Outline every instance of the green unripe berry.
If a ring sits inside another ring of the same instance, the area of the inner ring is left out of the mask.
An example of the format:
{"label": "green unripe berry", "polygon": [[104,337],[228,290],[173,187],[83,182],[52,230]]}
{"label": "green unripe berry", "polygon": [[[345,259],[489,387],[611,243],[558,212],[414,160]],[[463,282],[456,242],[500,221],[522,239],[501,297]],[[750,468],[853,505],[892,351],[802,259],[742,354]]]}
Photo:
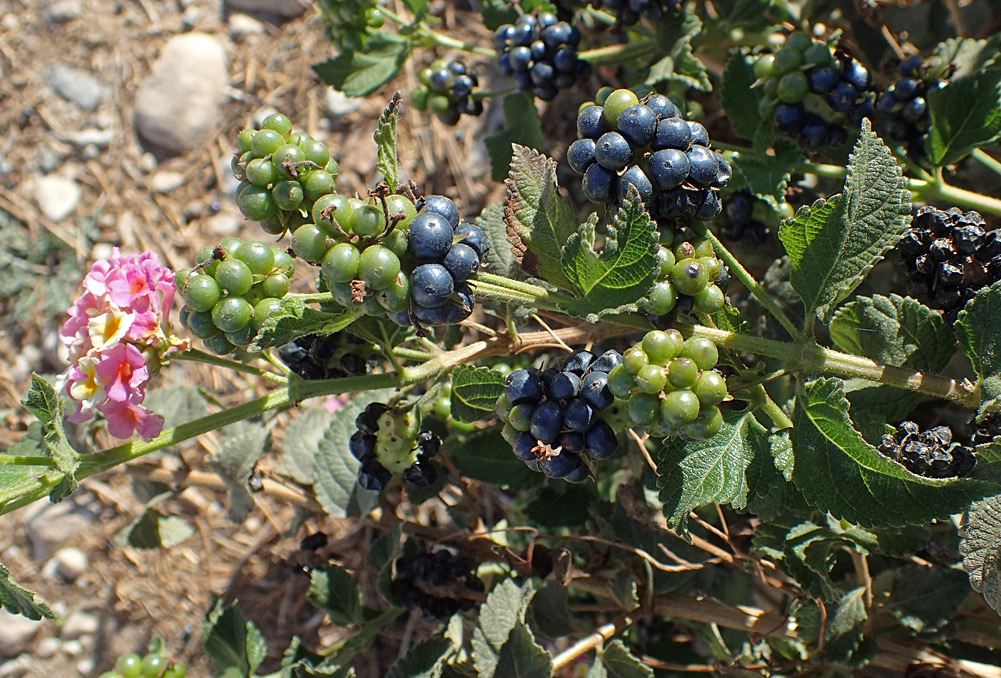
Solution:
{"label": "green unripe berry", "polygon": [[351,218],[350,231],[362,237],[372,237],[380,234],[386,229],[386,218],[381,207],[370,202],[359,205],[353,209]]}
{"label": "green unripe berry", "polygon": [[720,288],[715,285],[710,285],[693,297],[694,307],[701,312],[711,314],[720,310],[725,305],[725,296]]}
{"label": "green unripe berry", "polygon": [[219,331],[212,321],[211,311],[192,311],[187,317],[185,324],[193,336],[204,340],[216,335]]}
{"label": "green unripe berry", "polygon": [[813,44],[813,40],[807,33],[801,32],[794,32],[787,37],[782,47],[802,52],[808,48]]}
{"label": "green unripe berry", "polygon": [[680,351],[683,344],[683,337],[675,330],[662,331],[658,330],[652,330],[645,335],[641,346],[651,362],[663,366],[667,365]]}
{"label": "green unripe berry", "polygon": [[265,297],[275,298],[280,299],[285,297],[289,290],[290,286],[290,280],[286,275],[279,273],[267,276],[261,284],[261,290]]}
{"label": "green unripe berry", "polygon": [[595,98],[595,104],[599,106],[604,106],[608,98],[615,90],[613,87],[605,86],[600,88],[596,93]]}
{"label": "green unripe berry", "polygon": [[266,158],[256,158],[247,163],[246,168],[246,177],[249,182],[255,186],[261,188],[265,188],[276,181],[278,176],[270,159]]}
{"label": "green unripe berry", "polygon": [[400,230],[399,226],[389,233],[386,237],[381,240],[382,244],[399,257],[403,257],[406,253],[408,248],[408,239],[406,231]]}
{"label": "green unripe berry", "polygon": [[210,311],[217,302],[221,296],[221,289],[214,277],[207,275],[193,275],[188,277],[185,288],[181,291],[181,295],[187,305],[194,311]]}
{"label": "green unripe berry", "polygon": [[299,182],[302,188],[305,198],[311,201],[315,201],[321,197],[327,195],[334,193],[335,187],[335,181],[333,175],[323,169],[316,169],[308,172],[300,178]]}
{"label": "green unripe berry", "polygon": [[288,117],[278,112],[269,115],[262,121],[262,128],[274,131],[283,136],[287,135],[292,129],[292,123]]}
{"label": "green unripe berry", "polygon": [[695,421],[699,414],[700,404],[695,394],[688,390],[677,390],[666,394],[660,404],[661,420],[666,427],[677,428]]}
{"label": "green unripe berry", "polygon": [[713,406],[717,405],[725,399],[727,392],[725,379],[717,372],[713,370],[705,370],[699,376],[692,389],[703,406]]}
{"label": "green unripe berry", "polygon": [[639,103],[639,99],[635,93],[627,89],[617,89],[608,95],[603,104],[603,115],[613,129],[616,125],[619,115],[628,107]]}
{"label": "green unripe berry", "polygon": [[637,374],[641,368],[650,362],[649,357],[642,346],[637,345],[630,348],[623,355],[623,365],[628,372],[633,375]]}
{"label": "green unripe berry", "polygon": [[328,147],[322,142],[313,138],[309,138],[299,141],[298,146],[302,151],[306,160],[313,163],[319,168],[323,169],[330,159],[330,153]]}
{"label": "green unripe berry", "polygon": [[372,289],[379,290],[393,285],[400,271],[400,262],[399,257],[387,248],[380,245],[372,245],[364,250],[361,255],[358,268],[359,277]]}
{"label": "green unripe berry", "polygon": [[390,217],[402,213],[405,217],[396,223],[395,229],[406,230],[417,213],[416,208],[412,201],[405,196],[397,194],[393,194],[386,198],[386,207]]}
{"label": "green unripe berry", "polygon": [[634,375],[629,372],[625,364],[620,364],[613,368],[608,375],[608,387],[612,394],[617,398],[627,398],[635,385],[635,380]]}
{"label": "green unripe berry", "polygon": [[640,369],[635,378],[635,383],[638,388],[645,393],[650,394],[655,394],[659,393],[664,389],[667,379],[663,366],[656,364],[649,364]]}
{"label": "green unripe berry", "polygon": [[274,202],[278,209],[285,211],[290,211],[298,209],[304,198],[304,193],[302,187],[298,181],[291,180],[277,182],[271,189],[271,195]]}
{"label": "green unripe berry", "polygon": [[297,178],[299,171],[298,166],[306,160],[305,155],[298,145],[291,143],[285,143],[275,150],[272,156],[272,162],[276,172],[280,178],[287,179],[293,179]]}
{"label": "green unripe berry", "polygon": [[215,272],[214,277],[220,288],[227,291],[232,296],[241,296],[247,293],[253,285],[253,273],[247,264],[239,259],[232,257],[221,262]]}
{"label": "green unripe berry", "polygon": [[216,247],[222,251],[223,253],[222,259],[233,256],[239,247],[243,242],[241,239],[233,236],[229,236],[220,240]]}
{"label": "green unripe berry", "polygon": [[682,355],[692,359],[698,366],[700,370],[708,370],[713,368],[716,364],[718,360],[718,349],[712,341],[702,337],[691,337],[685,343],[682,351]]}
{"label": "green unripe berry", "polygon": [[392,313],[401,312],[408,309],[410,302],[410,281],[406,273],[401,271],[398,275],[394,284],[377,291],[375,297],[379,304],[387,311]]}
{"label": "green unripe berry", "polygon": [[668,368],[668,380],[673,388],[677,389],[682,388],[687,388],[696,383],[699,375],[699,369],[696,363],[688,357],[678,357],[671,361]]}
{"label": "green unripe berry", "polygon": [[820,42],[813,42],[810,46],[803,51],[803,60],[805,64],[812,66],[821,66],[833,64],[835,59],[830,49],[827,44]]}
{"label": "green unripe berry", "polygon": [[323,259],[328,250],[327,236],[316,224],[306,223],[295,230],[292,237],[292,249],[297,256],[308,262],[316,262]]}
{"label": "green unripe berry", "polygon": [[349,283],[358,276],[359,264],[361,257],[356,247],[349,243],[340,243],[331,248],[323,258],[322,273],[327,283]]}
{"label": "green unripe berry", "polygon": [[787,48],[783,48],[776,53],[774,61],[772,65],[772,72],[774,77],[780,77],[786,74],[801,68],[803,64],[803,56],[799,51]]}
{"label": "green unripe berry", "polygon": [[713,256],[704,256],[698,259],[705,270],[708,281],[715,281],[719,276],[723,268],[723,262]]}
{"label": "green unripe berry", "polygon": [[281,305],[281,300],[274,298],[264,298],[255,304],[252,318],[251,319],[251,325],[255,332],[260,329],[264,322],[279,309]]}
{"label": "green unripe berry", "polygon": [[666,278],[670,273],[676,262],[676,258],[673,252],[668,247],[659,247],[655,256],[658,273],[657,278]]}
{"label": "green unripe berry", "polygon": [[270,273],[274,270],[275,260],[274,254],[270,246],[258,241],[248,241],[241,244],[234,253],[234,257],[247,265],[253,274],[260,275],[266,275]]}
{"label": "green unripe berry", "polygon": [[219,301],[212,309],[212,321],[219,330],[225,333],[236,332],[248,324],[253,314],[253,308],[243,297],[228,297]]}
{"label": "green unripe berry", "polygon": [[638,393],[630,396],[628,400],[626,409],[628,417],[635,425],[642,426],[648,426],[656,421],[659,415],[660,402],[658,396],[645,393]]}
{"label": "green unripe berry", "polygon": [[243,189],[238,191],[236,200],[237,206],[245,217],[254,221],[263,221],[276,214],[277,207],[271,196],[271,192],[265,188],[254,186],[248,183]]}
{"label": "green unripe berry", "polygon": [[137,654],[133,653],[129,653],[120,657],[116,663],[116,670],[124,678],[140,678],[142,671],[141,657]]}
{"label": "green unripe berry", "polygon": [[677,296],[673,287],[669,281],[661,281],[654,284],[648,295],[648,300],[644,306],[644,310],[649,313],[655,315],[663,315],[668,313],[675,307],[677,300]]}
{"label": "green unripe berry", "polygon": [[794,104],[803,100],[809,92],[809,85],[806,75],[801,71],[793,71],[783,76],[779,81],[778,88],[776,92],[779,100],[785,103]]}
{"label": "green unripe berry", "polygon": [[204,346],[211,352],[217,355],[225,355],[232,352],[235,348],[233,344],[227,339],[225,333],[219,333],[209,338],[203,339]]}
{"label": "green unripe berry", "polygon": [[773,73],[773,68],[775,57],[773,54],[763,54],[757,58],[753,66],[753,71],[756,78],[760,80],[771,77]]}
{"label": "green unripe berry", "polygon": [[253,342],[257,330],[254,328],[252,323],[248,323],[245,327],[235,332],[223,333],[227,340],[235,346],[247,346]]}
{"label": "green unripe berry", "polygon": [[682,428],[682,432],[689,437],[695,439],[707,439],[713,437],[721,430],[723,423],[723,417],[721,412],[718,407],[713,406],[702,408],[699,416],[696,420]]}
{"label": "green unripe berry", "polygon": [[678,261],[671,272],[670,279],[677,292],[684,295],[693,296],[706,287],[710,281],[704,268],[698,259],[691,258]]}
{"label": "green unripe berry", "polygon": [[523,404],[511,408],[508,417],[508,423],[517,430],[522,432],[529,431],[531,424],[531,419],[535,409],[535,405]]}
{"label": "green unripe berry", "polygon": [[252,150],[252,141],[257,132],[256,130],[244,129],[239,132],[236,139],[240,154],[248,152]]}
{"label": "green unripe berry", "polygon": [[253,154],[255,158],[263,158],[275,152],[284,142],[284,136],[273,130],[265,129],[256,132],[253,136],[250,150]]}

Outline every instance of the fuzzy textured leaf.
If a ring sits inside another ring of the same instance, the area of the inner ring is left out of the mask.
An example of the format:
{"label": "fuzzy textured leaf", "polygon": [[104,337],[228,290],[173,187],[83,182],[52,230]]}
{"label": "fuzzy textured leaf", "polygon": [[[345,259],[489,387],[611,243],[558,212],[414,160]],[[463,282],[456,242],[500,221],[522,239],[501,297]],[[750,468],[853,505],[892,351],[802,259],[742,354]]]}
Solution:
{"label": "fuzzy textured leaf", "polygon": [[378,122],[374,137],[378,152],[377,170],[383,175],[390,191],[395,191],[398,183],[397,125],[402,104],[402,96],[400,92],[395,92],[389,104],[382,114]]}
{"label": "fuzzy textured leaf", "polygon": [[844,192],[826,200],[819,200],[811,206],[800,208],[795,216],[782,222],[779,237],[790,256],[792,285],[805,304],[808,329],[818,317],[824,323],[829,322],[835,306],[849,296],[869,271],[897,241],[910,222],[911,204],[905,180],[889,149],[874,132],[866,118],[850,159]]}
{"label": "fuzzy textured leaf", "polygon": [[386,678],[438,678],[442,676],[446,660],[455,652],[454,642],[440,633],[425,639],[411,647],[389,670],[386,674]]}
{"label": "fuzzy textured leaf", "polygon": [[413,46],[409,41],[389,40],[384,37],[385,33],[377,33],[370,41],[371,48],[363,53],[348,51],[343,52],[336,57],[312,65],[312,69],[322,81],[352,97],[361,97],[372,93],[395,76],[411,52]]}
{"label": "fuzzy textured leaf", "polygon": [[727,119],[737,134],[745,139],[752,140],[762,120],[759,110],[759,102],[762,96],[761,88],[751,88],[756,80],[753,71],[753,58],[749,54],[734,52],[728,59],[721,87],[721,103],[727,114]]}
{"label": "fuzzy textured leaf", "polygon": [[35,599],[36,594],[22,587],[10,578],[8,569],[0,562],[0,609],[4,609],[13,614],[17,614],[33,620],[48,619],[54,619],[57,615],[43,602]]}
{"label": "fuzzy textured leaf", "polygon": [[281,459],[278,472],[304,485],[311,485],[314,481],[315,456],[318,450],[320,441],[334,416],[326,407],[322,406],[302,410],[298,416],[288,424],[281,448]]}
{"label": "fuzzy textured leaf", "polygon": [[596,663],[589,673],[588,678],[643,678],[651,678],[654,674],[652,669],[643,663],[635,656],[629,650],[620,640],[616,639],[605,644],[598,653]]}
{"label": "fuzzy textured leaf", "polygon": [[996,495],[973,503],[963,517],[960,547],[960,551],[963,555],[963,568],[968,574],[971,587],[983,595],[988,604],[1001,615],[1001,495]]}
{"label": "fuzzy textured leaf", "polygon": [[947,80],[944,87],[929,92],[928,101],[931,123],[926,144],[929,161],[938,166],[954,164],[979,147],[993,143],[1001,138],[1001,67],[996,64],[991,67],[976,71],[968,75]]}
{"label": "fuzzy textured leaf", "polygon": [[917,633],[937,631],[956,618],[959,607],[969,595],[968,578],[963,572],[945,568],[931,568],[914,565],[903,566],[896,574],[890,598],[885,607],[906,627]]}
{"label": "fuzzy textured leaf", "polygon": [[47,381],[36,373],[32,373],[30,390],[21,404],[38,418],[41,425],[42,439],[47,456],[54,461],[57,469],[65,475],[50,495],[53,501],[59,501],[76,489],[77,485],[75,474],[80,464],[79,455],[68,442],[63,423],[63,406],[59,395]]}
{"label": "fuzzy textured leaf", "polygon": [[325,611],[334,623],[340,626],[362,622],[361,590],[351,575],[342,566],[332,564],[320,569],[312,570],[310,574],[310,588],[308,596],[310,601]]}
{"label": "fuzzy textured leaf", "polygon": [[747,501],[748,487],[746,472],[756,454],[769,454],[768,433],[749,412],[726,412],[720,433],[708,440],[694,441],[669,440],[659,452],[658,467],[660,494],[664,512],[671,527],[686,533],[688,516],[693,509],[715,503],[730,504],[737,509],[745,508]]}
{"label": "fuzzy textured leaf", "polygon": [[500,649],[495,670],[493,674],[496,678],[551,678],[553,674],[552,660],[548,652],[536,642],[531,632],[525,623],[519,621],[511,631],[507,640]]}
{"label": "fuzzy textured leaf", "polygon": [[490,248],[484,260],[485,268],[494,274],[518,279],[525,277],[521,270],[513,250],[507,241],[507,226],[504,220],[504,203],[497,203],[487,207],[476,219],[476,224],[484,231],[490,244]]}
{"label": "fuzzy textured leaf", "polygon": [[266,348],[283,345],[299,337],[310,334],[326,336],[343,330],[365,314],[360,306],[346,310],[340,313],[331,313],[319,310],[307,304],[298,297],[286,297],[281,301],[281,305],[263,324],[251,344],[246,349],[251,352],[258,352]]}
{"label": "fuzzy textured leaf", "polygon": [[585,318],[590,322],[596,322],[601,315],[635,309],[635,303],[648,293],[655,277],[655,253],[659,235],[656,225],[649,217],[634,187],[630,187],[629,197],[615,215],[613,224],[608,226],[608,233],[601,252],[595,252],[597,218],[595,214],[580,225],[578,231],[570,236],[562,250],[563,270],[591,311]]}
{"label": "fuzzy textured leaf", "polygon": [[937,45],[933,50],[933,54],[941,58],[946,63],[951,63],[955,69],[952,74],[952,78],[964,78],[980,72],[997,64],[1001,50],[1001,34],[996,34],[988,40],[965,38],[961,39],[955,38],[948,39]]}
{"label": "fuzzy textured leaf", "polygon": [[835,661],[848,662],[859,648],[863,639],[863,626],[868,617],[865,601],[865,587],[858,587],[845,593],[835,610],[830,615],[825,635],[825,656]]}
{"label": "fuzzy textured leaf", "polygon": [[[530,581],[520,585],[511,579],[504,579],[490,593],[481,607],[472,638],[473,660],[479,675],[483,678],[494,678],[501,651],[515,627],[524,623],[528,607],[535,594],[535,587]],[[508,678],[502,674],[497,678]]]}
{"label": "fuzzy textured leaf", "polygon": [[836,517],[864,526],[897,526],[921,524],[962,511],[973,501],[997,491],[997,486],[992,483],[968,479],[930,479],[912,474],[899,464],[883,456],[854,430],[848,416],[848,404],[841,379],[823,378],[803,387],[797,397],[791,438],[796,459],[793,479],[810,503]]}
{"label": "fuzzy textured leaf", "polygon": [[1001,282],[997,282],[988,288],[979,291],[960,313],[954,326],[961,348],[970,360],[979,379],[982,392],[982,401],[981,412],[1001,410]]}
{"label": "fuzzy textured leaf", "polygon": [[229,515],[235,522],[242,522],[255,504],[248,490],[248,481],[257,463],[266,452],[269,445],[269,432],[261,423],[243,421],[224,427],[217,451],[208,458],[209,464],[223,480],[228,483],[230,500]]}
{"label": "fuzzy textured leaf", "polygon": [[659,47],[658,54],[665,55],[651,66],[644,83],[652,86],[664,81],[681,83],[685,86],[704,91],[711,91],[712,86],[704,65],[693,53],[692,39],[702,31],[702,21],[687,4],[683,9],[683,16],[677,20],[657,22],[656,27],[656,40]]}
{"label": "fuzzy textured leaf", "polygon": [[563,289],[572,289],[573,285],[563,269],[562,248],[577,231],[578,225],[570,201],[559,193],[556,178],[556,162],[532,149],[515,144],[509,177],[505,180],[508,195],[504,210],[508,241],[523,270],[530,275],[541,278]]}
{"label": "fuzzy textured leaf", "polygon": [[513,145],[519,145],[541,150],[544,144],[544,135],[533,97],[524,92],[516,92],[506,96],[503,103],[505,126],[500,132],[485,139],[485,144],[491,160],[491,180],[496,181],[503,181],[507,175],[512,161]]}
{"label": "fuzzy textured leaf", "polygon": [[490,418],[493,413],[497,400],[504,392],[504,377],[498,372],[487,367],[475,367],[467,365],[461,365],[454,370],[452,378],[451,407],[451,415],[461,422],[473,422]]}
{"label": "fuzzy textured leaf", "polygon": [[238,676],[249,678],[263,661],[267,653],[267,644],[262,634],[253,622],[246,621],[234,601],[229,607],[224,607],[221,600],[217,600],[207,615],[201,631],[202,645],[220,674]]}

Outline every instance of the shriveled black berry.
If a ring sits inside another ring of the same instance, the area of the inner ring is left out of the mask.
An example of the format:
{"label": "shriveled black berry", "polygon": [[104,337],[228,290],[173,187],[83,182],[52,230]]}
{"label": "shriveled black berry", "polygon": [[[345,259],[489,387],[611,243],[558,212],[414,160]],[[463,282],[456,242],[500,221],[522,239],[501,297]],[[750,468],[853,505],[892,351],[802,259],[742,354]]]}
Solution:
{"label": "shriveled black berry", "polygon": [[881,454],[901,464],[914,474],[932,478],[963,477],[971,472],[976,462],[975,456],[970,448],[953,442],[953,433],[947,426],[937,426],[922,432],[916,423],[904,420],[893,434],[884,434],[878,449]]}

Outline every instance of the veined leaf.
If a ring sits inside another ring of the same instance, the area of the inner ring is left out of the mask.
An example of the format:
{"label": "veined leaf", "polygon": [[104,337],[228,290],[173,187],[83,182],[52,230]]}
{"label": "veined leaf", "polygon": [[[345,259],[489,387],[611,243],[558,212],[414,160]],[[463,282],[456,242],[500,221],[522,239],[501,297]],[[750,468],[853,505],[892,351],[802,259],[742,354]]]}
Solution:
{"label": "veined leaf", "polygon": [[406,652],[389,670],[386,674],[386,678],[440,678],[443,674],[446,661],[456,650],[453,641],[442,633],[438,633],[417,643]]}
{"label": "veined leaf", "polygon": [[310,588],[308,597],[311,602],[325,611],[334,623],[340,626],[362,622],[361,590],[351,575],[343,567],[333,564],[320,569],[315,569],[310,574]]}
{"label": "veined leaf", "polygon": [[995,64],[961,77],[950,78],[942,89],[932,89],[927,96],[931,122],[926,144],[929,159],[933,164],[941,166],[956,163],[978,147],[993,143],[1001,137],[1001,66]]}
{"label": "veined leaf", "polygon": [[536,642],[530,630],[524,622],[519,622],[512,629],[507,640],[500,649],[495,670],[493,674],[496,678],[551,678],[553,674],[551,655]]}
{"label": "veined leaf", "polygon": [[235,601],[228,607],[224,607],[221,600],[217,600],[207,615],[202,627],[201,636],[203,647],[217,669],[219,675],[249,677],[263,661],[267,653],[267,644],[262,634],[253,622],[245,620]]}
{"label": "veined leaf", "polygon": [[588,674],[588,678],[640,678],[652,678],[654,674],[652,669],[643,663],[635,656],[629,650],[620,640],[616,639],[605,644],[598,654],[596,663]]}
{"label": "veined leaf", "polygon": [[784,138],[774,141],[775,156],[766,156],[764,160],[751,154],[735,154],[732,160],[733,172],[742,177],[753,194],[760,199],[766,201],[773,209],[783,202],[789,179],[792,173],[806,158],[799,146]]}
{"label": "veined leaf", "polygon": [[498,398],[503,394],[505,381],[501,373],[486,367],[475,367],[467,365],[461,365],[454,370],[452,377],[451,413],[459,422],[475,422],[492,416]]}
{"label": "veined leaf", "polygon": [[596,322],[601,315],[635,309],[635,303],[648,293],[655,277],[655,253],[659,235],[655,224],[649,217],[635,189],[630,187],[629,198],[616,214],[613,225],[609,226],[603,249],[600,253],[595,251],[597,218],[595,214],[579,226],[578,232],[570,236],[562,250],[563,270],[592,312],[585,317],[590,322]]}
{"label": "veined leaf", "polygon": [[983,396],[981,408],[981,413],[1001,410],[1001,281],[987,288],[979,291],[960,313],[954,327],[961,347],[971,362],[975,371],[979,378]]}
{"label": "veined leaf", "polygon": [[811,329],[816,318],[828,323],[836,305],[847,298],[868,272],[897,241],[910,221],[910,199],[901,170],[887,147],[871,130],[870,124],[866,118],[851,157],[844,193],[799,209],[795,216],[782,222],[779,236],[789,255],[792,267],[791,284],[806,305],[806,328]]}
{"label": "veined leaf", "polygon": [[752,140],[763,119],[759,111],[759,102],[763,95],[760,88],[751,87],[756,80],[753,71],[753,57],[746,53],[734,52],[728,59],[721,87],[721,102],[727,114],[727,118],[736,133],[745,139]]}
{"label": "veined leaf", "polygon": [[380,117],[374,136],[378,151],[378,158],[377,169],[384,177],[390,191],[395,191],[398,183],[397,125],[402,103],[402,95],[397,91]]}
{"label": "veined leaf", "polygon": [[[514,629],[520,624],[524,624],[528,607],[535,594],[534,584],[527,582],[520,585],[511,579],[505,579],[490,592],[481,608],[472,637],[473,660],[479,676],[483,678],[493,678],[497,669],[501,651]],[[503,674],[497,678],[507,678]]]}
{"label": "veined leaf", "polygon": [[505,221],[507,225],[507,238],[524,271],[564,289],[573,289],[574,285],[563,270],[562,248],[577,231],[577,223],[570,201],[558,192],[555,161],[529,148],[515,144],[510,174],[506,181],[508,195],[505,207]]}
{"label": "veined leaf", "polygon": [[331,313],[319,310],[307,304],[298,297],[286,297],[281,301],[281,305],[263,324],[247,350],[251,352],[257,352],[269,347],[280,346],[304,335],[315,334],[326,336],[343,330],[364,315],[360,305],[339,313]]}
{"label": "veined leaf", "polygon": [[236,522],[242,522],[254,506],[254,502],[248,490],[248,481],[257,463],[265,453],[269,444],[269,432],[262,423],[243,421],[224,427],[217,451],[208,457],[208,461],[210,465],[229,487],[230,506],[228,511],[230,518]]}
{"label": "veined leaf", "polygon": [[748,487],[746,472],[755,455],[769,455],[768,433],[749,412],[726,412],[720,433],[710,439],[689,442],[671,438],[659,453],[658,467],[660,494],[664,512],[671,527],[686,532],[688,516],[693,509],[715,503],[728,503],[737,509],[745,508],[747,501]]}
{"label": "veined leaf", "polygon": [[702,31],[702,22],[690,6],[684,5],[683,10],[683,17],[656,23],[656,40],[659,47],[658,54],[664,54],[662,58],[651,66],[644,83],[652,86],[664,81],[675,82],[703,91],[711,91],[712,87],[704,65],[694,54],[691,40]]}
{"label": "veined leaf", "polygon": [[4,609],[13,614],[17,614],[33,620],[39,620],[43,618],[54,619],[57,615],[43,602],[35,599],[36,594],[22,587],[10,578],[8,569],[0,562],[0,608]]}
{"label": "veined leaf", "polygon": [[504,108],[505,126],[501,132],[484,140],[491,160],[491,177],[493,181],[503,181],[507,175],[512,163],[512,149],[514,144],[542,150],[544,137],[534,98],[523,92],[516,92],[505,96],[503,104]]}
{"label": "veined leaf", "polygon": [[840,602],[830,615],[825,635],[825,656],[835,661],[849,662],[860,647],[863,640],[863,626],[868,617],[867,609],[865,603],[865,587],[858,587],[845,593]]}
{"label": "veined leaf", "polygon": [[506,23],[514,23],[520,15],[514,5],[506,0],[482,0],[479,4],[483,19],[483,23],[488,30],[494,31],[502,25]]}
{"label": "veined leaf", "polygon": [[945,568],[910,565],[901,568],[895,575],[891,595],[885,606],[905,627],[917,633],[937,631],[955,619],[960,606],[969,595],[970,588],[967,576],[961,571]]}
{"label": "veined leaf", "polygon": [[507,226],[504,219],[505,203],[497,203],[487,207],[476,219],[476,224],[484,231],[490,244],[490,248],[484,260],[485,268],[494,274],[514,278],[525,278],[521,270],[512,248],[507,240]]}
{"label": "veined leaf", "polygon": [[996,34],[989,39],[950,38],[937,45],[933,51],[933,55],[942,59],[944,63],[953,65],[954,69],[951,78],[964,78],[980,72],[997,64],[1001,53],[1001,34]]}
{"label": "veined leaf", "polygon": [[32,373],[32,379],[29,391],[22,405],[36,416],[41,425],[42,440],[46,453],[55,463],[57,469],[65,475],[49,495],[53,502],[59,501],[69,495],[77,486],[75,474],[80,464],[79,454],[70,446],[65,432],[63,418],[63,406],[59,395],[47,381],[36,373]]}
{"label": "veined leaf", "polygon": [[963,555],[963,568],[968,573],[971,587],[983,595],[988,604],[1001,615],[1001,495],[995,495],[974,503],[964,515],[962,523],[962,539],[960,543],[960,551]]}
{"label": "veined leaf", "polygon": [[968,479],[936,480],[913,475],[901,465],[883,456],[854,430],[848,416],[848,404],[841,379],[823,378],[803,387],[797,396],[791,436],[795,456],[794,481],[811,504],[839,518],[864,526],[897,526],[921,524],[962,511],[973,501],[997,491],[998,486],[991,483]]}
{"label": "veined leaf", "polygon": [[312,65],[313,70],[322,81],[352,97],[361,97],[373,92],[395,76],[413,49],[410,41],[387,40],[382,32],[371,37],[371,49],[363,53],[348,50],[331,59]]}

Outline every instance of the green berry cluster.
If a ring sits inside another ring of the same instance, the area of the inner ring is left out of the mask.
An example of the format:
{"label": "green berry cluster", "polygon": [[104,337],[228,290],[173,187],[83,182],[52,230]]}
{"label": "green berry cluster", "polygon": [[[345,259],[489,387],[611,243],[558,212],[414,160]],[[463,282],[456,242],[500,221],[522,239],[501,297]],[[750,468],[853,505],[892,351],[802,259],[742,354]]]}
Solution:
{"label": "green berry cluster", "polygon": [[716,257],[711,242],[704,238],[687,239],[679,232],[675,238],[666,231],[657,252],[657,278],[643,306],[644,311],[654,316],[665,316],[673,311],[688,312],[694,310],[706,313],[715,313],[725,304],[725,295],[721,288],[728,276],[721,261]]}
{"label": "green berry cluster", "polygon": [[718,406],[728,395],[725,380],[714,368],[718,359],[718,350],[712,342],[702,337],[685,338],[675,329],[648,331],[642,341],[624,352],[622,364],[612,369],[608,376],[608,387],[616,398],[626,400],[626,411],[633,425],[647,430],[655,436],[670,436],[680,434],[693,439],[706,439],[719,432],[723,419]]}
{"label": "green berry cluster", "polygon": [[237,135],[238,151],[230,166],[240,182],[237,191],[237,205],[245,217],[258,222],[267,233],[277,236],[294,229],[306,221],[309,213],[317,199],[333,192],[338,168],[325,144],[304,132],[293,131],[290,119],[279,112],[266,117],[259,130],[246,129]]}
{"label": "green berry cluster", "polygon": [[208,350],[220,355],[230,353],[235,347],[249,345],[264,321],[276,311],[282,299],[288,292],[295,265],[291,256],[281,248],[256,241],[245,241],[229,236],[213,247],[206,247],[198,252],[196,267],[179,270],[175,276],[175,286],[186,304],[180,311],[181,321],[193,335],[202,339]]}
{"label": "green berry cluster", "polygon": [[121,656],[116,663],[114,670],[103,673],[99,678],[186,678],[187,670],[185,664],[181,662],[172,662],[162,655],[152,652],[142,657],[134,653]]}

